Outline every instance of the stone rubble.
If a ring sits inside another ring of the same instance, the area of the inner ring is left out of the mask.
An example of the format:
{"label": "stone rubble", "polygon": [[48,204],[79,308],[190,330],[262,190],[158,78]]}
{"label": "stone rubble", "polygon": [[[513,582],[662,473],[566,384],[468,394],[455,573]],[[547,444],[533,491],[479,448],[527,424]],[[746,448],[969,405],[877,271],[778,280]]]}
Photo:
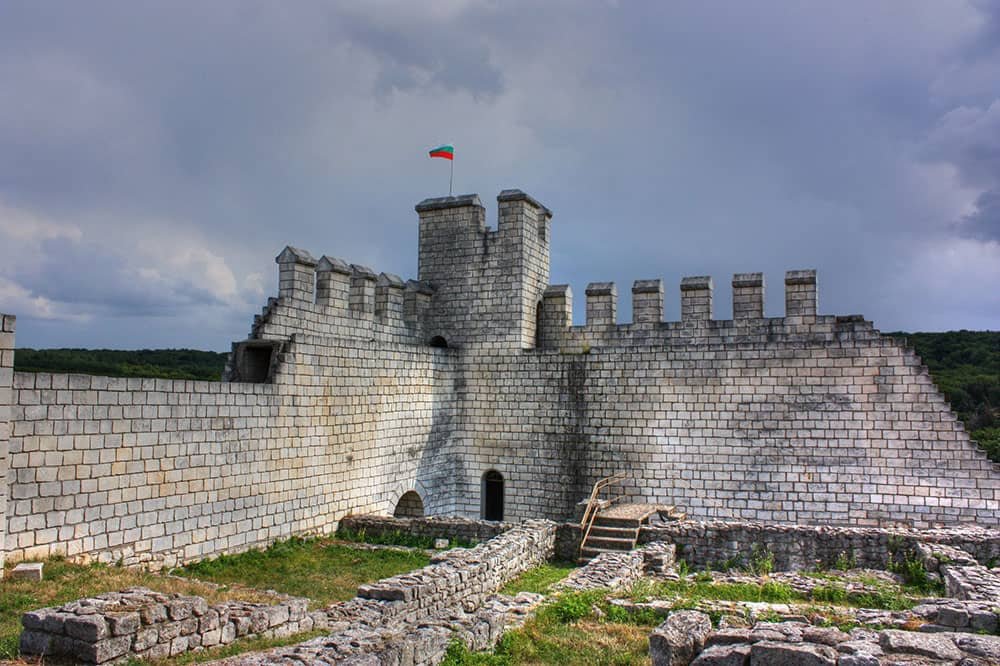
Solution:
{"label": "stone rubble", "polygon": [[676,618],[680,615],[684,626],[699,626],[710,621],[708,615],[694,611],[676,611],[650,635],[650,654],[654,665],[729,666],[868,666],[954,664],[965,666],[986,666],[1000,664],[1000,636],[963,633],[929,633],[884,629],[880,631],[858,628],[846,633],[836,628],[816,627],[800,622],[759,622],[746,629],[719,629],[705,636],[703,650],[688,658],[691,636],[675,629],[679,622]]}
{"label": "stone rubble", "polygon": [[324,664],[369,664],[380,666],[430,666],[441,662],[450,643],[457,638],[471,650],[484,650],[493,646],[505,632],[521,625],[543,598],[537,594],[522,592],[515,596],[491,595],[477,608],[471,611],[455,608],[434,614],[417,624],[395,621],[380,625],[377,621],[341,621],[331,625],[331,634],[293,646],[263,652],[240,655],[212,663],[218,666],[242,666]]}

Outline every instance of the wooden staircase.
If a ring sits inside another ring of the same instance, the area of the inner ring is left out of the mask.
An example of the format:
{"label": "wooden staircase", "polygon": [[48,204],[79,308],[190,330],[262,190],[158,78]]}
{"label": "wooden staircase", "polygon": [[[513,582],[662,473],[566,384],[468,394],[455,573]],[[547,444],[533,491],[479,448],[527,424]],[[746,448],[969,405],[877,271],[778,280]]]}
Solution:
{"label": "wooden staircase", "polygon": [[620,552],[629,551],[635,548],[641,527],[650,523],[650,517],[655,514],[671,520],[682,520],[687,516],[671,505],[635,503],[617,503],[599,500],[600,493],[608,487],[625,479],[625,474],[617,474],[597,482],[585,507],[580,526],[583,532],[578,560],[579,564],[585,564],[603,552]]}

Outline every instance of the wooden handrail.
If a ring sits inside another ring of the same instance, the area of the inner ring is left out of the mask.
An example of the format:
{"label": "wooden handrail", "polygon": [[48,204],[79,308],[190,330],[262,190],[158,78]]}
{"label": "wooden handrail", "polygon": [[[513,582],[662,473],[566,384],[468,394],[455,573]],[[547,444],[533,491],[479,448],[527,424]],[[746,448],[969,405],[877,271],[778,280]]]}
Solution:
{"label": "wooden handrail", "polygon": [[584,533],[580,543],[580,552],[578,556],[582,556],[582,551],[585,545],[597,516],[597,501],[600,491],[615,483],[623,481],[626,477],[625,472],[618,472],[611,476],[603,478],[595,482],[580,524],[581,529],[584,529]]}

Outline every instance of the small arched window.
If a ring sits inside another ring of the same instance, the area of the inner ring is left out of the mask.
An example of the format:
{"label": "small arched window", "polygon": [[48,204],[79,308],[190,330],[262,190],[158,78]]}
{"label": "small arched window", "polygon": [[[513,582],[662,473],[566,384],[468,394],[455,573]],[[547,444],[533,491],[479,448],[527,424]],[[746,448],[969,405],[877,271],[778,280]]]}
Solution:
{"label": "small arched window", "polygon": [[447,340],[442,336],[435,336],[430,339],[429,344],[431,347],[442,348],[447,348],[448,346]]}
{"label": "small arched window", "polygon": [[501,521],[504,519],[504,479],[501,473],[495,470],[489,470],[482,476],[482,516],[484,520]]}

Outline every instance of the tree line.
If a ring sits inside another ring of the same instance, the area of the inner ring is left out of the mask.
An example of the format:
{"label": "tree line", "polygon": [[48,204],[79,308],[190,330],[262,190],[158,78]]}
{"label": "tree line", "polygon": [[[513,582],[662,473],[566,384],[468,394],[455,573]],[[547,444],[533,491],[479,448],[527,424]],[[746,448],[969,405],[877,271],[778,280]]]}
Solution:
{"label": "tree line", "polygon": [[133,350],[43,349],[17,348],[15,352],[15,370],[27,372],[74,373],[119,377],[134,377],[220,381],[228,354],[187,349]]}
{"label": "tree line", "polygon": [[993,460],[1000,462],[1000,331],[973,331],[962,330],[940,333],[889,333],[895,337],[905,338],[927,366],[935,383],[949,401],[953,409],[964,422],[966,429]]}

